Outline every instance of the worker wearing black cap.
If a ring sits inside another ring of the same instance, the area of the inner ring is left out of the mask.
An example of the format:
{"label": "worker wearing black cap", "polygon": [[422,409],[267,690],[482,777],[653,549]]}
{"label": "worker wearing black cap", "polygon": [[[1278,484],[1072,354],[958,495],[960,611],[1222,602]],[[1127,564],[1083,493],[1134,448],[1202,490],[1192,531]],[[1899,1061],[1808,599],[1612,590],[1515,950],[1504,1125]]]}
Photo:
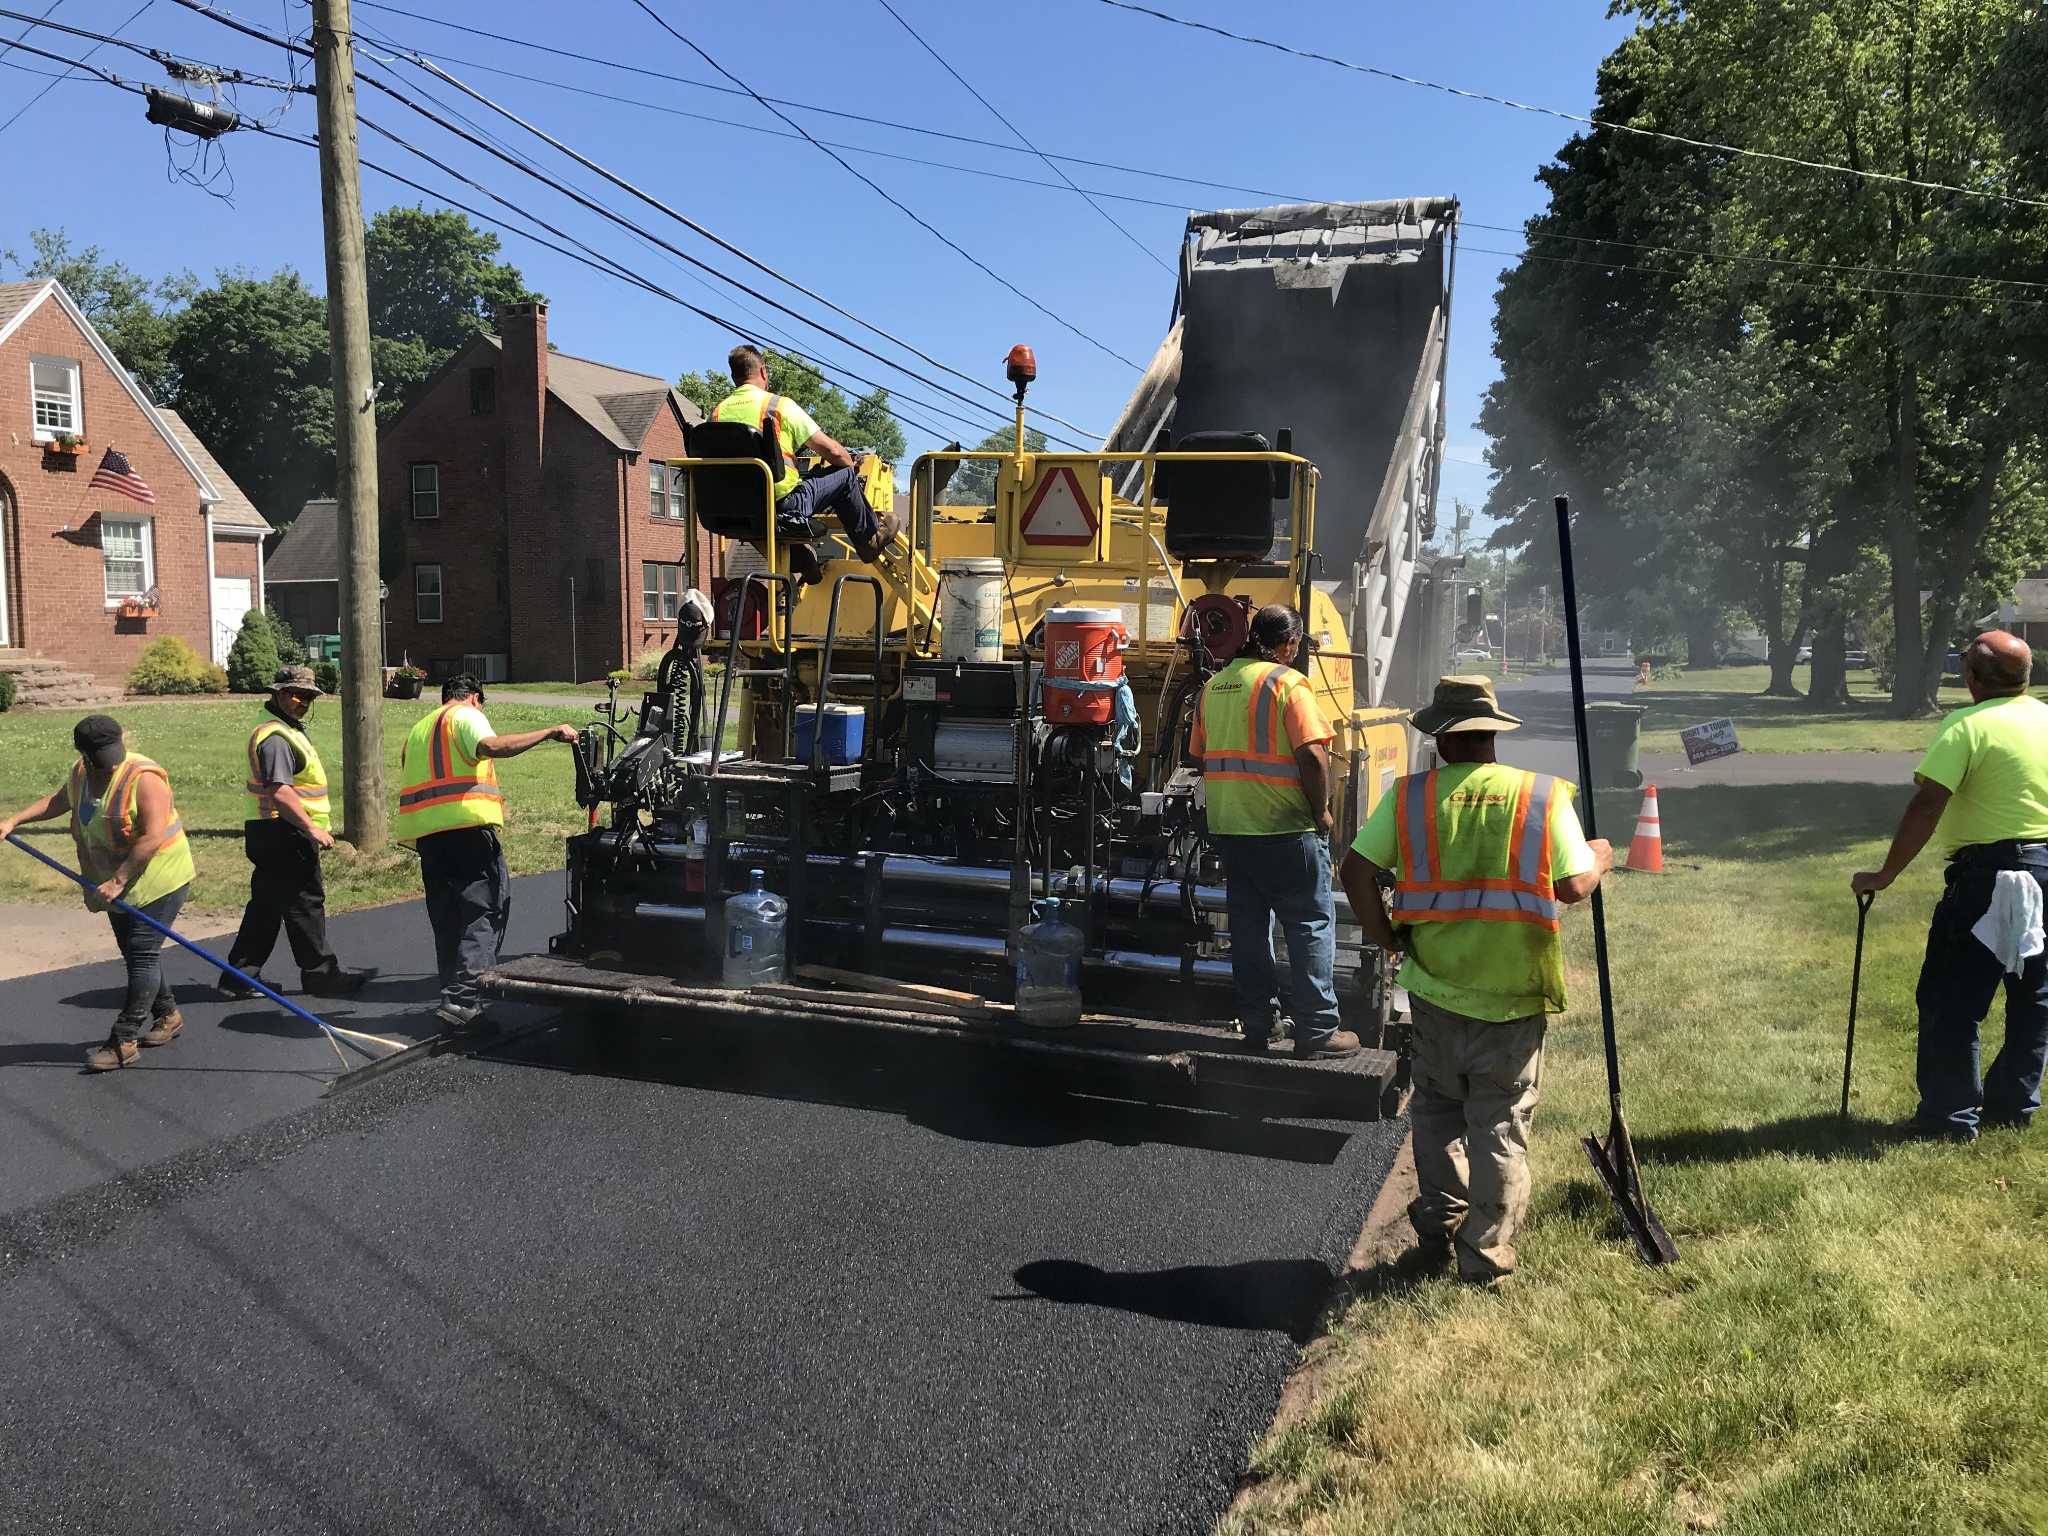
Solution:
{"label": "worker wearing black cap", "polygon": [[177,1000],[160,967],[163,935],[128,912],[108,908],[114,898],[168,926],[182,908],[195,872],[190,847],[175,808],[168,776],[157,763],[127,751],[121,726],[109,716],[93,715],[77,722],[72,739],[80,755],[63,786],[9,818],[0,819],[0,840],[12,835],[18,826],[68,814],[80,871],[96,888],[85,897],[89,909],[106,911],[128,974],[127,994],[107,1042],[87,1051],[86,1068],[99,1073],[133,1063],[142,1047],[167,1045],[183,1028]]}
{"label": "worker wearing black cap", "polygon": [[[329,829],[328,782],[319,753],[302,726],[322,692],[310,666],[281,667],[270,696],[248,739],[244,839],[251,870],[250,896],[228,962],[242,973],[254,975],[271,955],[282,927],[299,967],[304,991],[317,996],[345,995],[359,990],[375,972],[343,970],[327,941],[324,883],[318,855],[335,844]],[[261,995],[234,976],[223,971],[219,989],[231,998],[246,999]]]}

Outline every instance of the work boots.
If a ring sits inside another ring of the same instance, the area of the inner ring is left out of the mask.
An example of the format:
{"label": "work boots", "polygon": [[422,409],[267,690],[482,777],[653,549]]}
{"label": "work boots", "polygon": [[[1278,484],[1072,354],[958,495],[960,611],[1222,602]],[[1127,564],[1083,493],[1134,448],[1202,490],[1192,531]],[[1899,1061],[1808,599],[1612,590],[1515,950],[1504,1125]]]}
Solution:
{"label": "work boots", "polygon": [[117,1033],[111,1033],[104,1044],[88,1050],[85,1057],[85,1070],[95,1073],[113,1071],[133,1063],[139,1055],[139,1047],[134,1040],[122,1040]]}
{"label": "work boots", "polygon": [[154,1020],[151,1026],[139,1038],[139,1045],[146,1047],[158,1047],[168,1044],[182,1031],[183,1023],[181,1012],[176,1010]]}
{"label": "work boots", "polygon": [[1340,1058],[1355,1054],[1363,1048],[1361,1039],[1352,1031],[1340,1029],[1320,1041],[1311,1041],[1305,1038],[1296,1038],[1295,1053],[1297,1059],[1306,1060]]}

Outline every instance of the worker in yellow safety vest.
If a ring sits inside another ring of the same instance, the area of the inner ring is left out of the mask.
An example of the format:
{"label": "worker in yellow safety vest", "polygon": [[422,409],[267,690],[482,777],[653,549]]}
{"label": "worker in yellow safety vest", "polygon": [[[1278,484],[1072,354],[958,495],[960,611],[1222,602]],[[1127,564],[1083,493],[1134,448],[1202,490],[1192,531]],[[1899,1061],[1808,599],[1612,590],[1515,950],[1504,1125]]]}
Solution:
{"label": "worker in yellow safety vest", "polygon": [[68,814],[80,871],[96,888],[85,897],[88,908],[106,912],[127,971],[126,995],[106,1043],[87,1050],[86,1067],[96,1073],[132,1064],[142,1047],[167,1045],[183,1029],[180,1005],[160,966],[163,935],[131,914],[106,905],[116,899],[166,925],[176,920],[195,874],[190,845],[175,807],[167,773],[153,760],[128,752],[121,726],[109,716],[93,715],[78,721],[72,737],[79,756],[63,786],[0,823],[0,841],[22,825]]}
{"label": "worker in yellow safety vest", "polygon": [[1334,734],[1297,662],[1304,644],[1301,616],[1285,604],[1261,608],[1251,622],[1246,649],[1204,685],[1188,751],[1202,766],[1208,834],[1223,860],[1238,1020],[1247,1050],[1263,1053],[1275,1032],[1279,1011],[1271,931],[1276,916],[1282,928],[1290,961],[1294,1051],[1301,1058],[1343,1056],[1362,1048],[1356,1033],[1342,1029],[1334,986],[1335,917],[1328,842],[1331,824],[1328,746]]}
{"label": "worker in yellow safety vest", "polygon": [[[1608,843],[1584,839],[1569,782],[1498,763],[1497,737],[1522,723],[1500,707],[1489,680],[1474,675],[1442,677],[1430,705],[1414,716],[1415,729],[1434,738],[1441,766],[1397,779],[1362,827],[1339,873],[1366,943],[1405,954],[1399,977],[1413,1011],[1413,1153],[1421,1192],[1408,1211],[1424,1250],[1442,1260],[1454,1253],[1463,1278],[1494,1284],[1516,1267],[1514,1239],[1530,1198],[1527,1141],[1538,1097],[1546,1016],[1566,1006],[1559,927],[1561,906],[1588,900],[1613,860]],[[1391,877],[1392,913],[1382,903],[1383,877]]]}
{"label": "worker in yellow safety vest", "polygon": [[[250,895],[227,961],[237,970],[255,977],[272,954],[282,927],[300,971],[303,990],[314,996],[339,996],[357,992],[376,974],[375,970],[343,970],[328,941],[321,854],[335,845],[330,829],[329,786],[322,759],[304,727],[316,700],[324,695],[310,666],[288,665],[278,670],[269,698],[251,729],[246,745],[247,773],[244,802],[244,845],[251,868]],[[223,995],[243,1001],[262,995],[239,978],[223,970],[218,985]]]}
{"label": "worker in yellow safety vest", "polygon": [[443,683],[441,706],[415,723],[402,749],[400,799],[394,834],[418,853],[442,988],[436,1014],[451,1035],[475,1029],[482,1014],[478,977],[496,962],[509,921],[511,886],[499,832],[504,823],[503,797],[494,760],[517,756],[549,741],[576,744],[579,732],[567,723],[500,737],[482,712],[483,690],[474,675],[460,674]]}
{"label": "worker in yellow safety vest", "polygon": [[[774,487],[778,539],[789,540],[792,568],[806,581],[815,581],[822,570],[807,543],[813,516],[835,514],[855,552],[864,560],[874,562],[900,531],[893,508],[872,509],[854,455],[818,427],[813,418],[795,400],[772,393],[766,363],[756,347],[742,344],[729,353],[729,370],[736,388],[715,406],[711,420],[753,426],[778,447],[783,472]],[[816,455],[828,468],[807,477],[800,474],[796,456],[806,452]]]}

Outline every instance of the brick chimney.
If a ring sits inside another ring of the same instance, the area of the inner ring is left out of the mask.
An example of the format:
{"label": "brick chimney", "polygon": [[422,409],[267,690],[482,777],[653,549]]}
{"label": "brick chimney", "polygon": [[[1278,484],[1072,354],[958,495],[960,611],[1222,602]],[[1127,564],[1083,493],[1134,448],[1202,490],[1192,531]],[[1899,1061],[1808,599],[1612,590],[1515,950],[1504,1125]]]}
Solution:
{"label": "brick chimney", "polygon": [[502,343],[502,367],[497,393],[500,411],[504,414],[509,478],[513,465],[531,466],[537,478],[543,453],[548,351],[546,302],[522,302],[501,307],[493,317]]}
{"label": "brick chimney", "polygon": [[502,345],[497,392],[504,455],[502,493],[505,513],[507,594],[511,676],[516,679],[548,676],[557,614],[564,600],[550,551],[556,543],[544,492],[545,424],[547,409],[547,305],[526,301],[501,307],[494,318]]}

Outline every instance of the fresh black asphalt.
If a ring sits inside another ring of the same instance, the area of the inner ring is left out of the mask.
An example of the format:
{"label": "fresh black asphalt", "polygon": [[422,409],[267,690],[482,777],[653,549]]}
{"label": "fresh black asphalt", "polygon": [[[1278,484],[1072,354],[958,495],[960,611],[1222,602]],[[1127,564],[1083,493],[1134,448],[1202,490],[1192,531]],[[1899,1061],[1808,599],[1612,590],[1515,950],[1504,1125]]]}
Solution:
{"label": "fresh black asphalt", "polygon": [[[334,1054],[296,1024],[189,993],[187,1038],[108,1079],[76,1074],[76,1050],[104,1027],[114,966],[0,984],[0,1129],[10,1141],[0,1215],[0,1532],[1197,1531],[1213,1525],[1393,1157],[1402,1126],[1250,1122],[1071,1097],[952,1058],[827,1049],[810,1039],[733,1033],[699,1038],[569,1018],[479,1058],[440,1056],[321,1099]],[[379,1033],[419,1032],[427,942],[418,907],[358,913],[334,925],[345,960],[386,966],[386,989],[332,1017]],[[512,949],[535,948],[557,919],[548,884],[521,882]]]}

